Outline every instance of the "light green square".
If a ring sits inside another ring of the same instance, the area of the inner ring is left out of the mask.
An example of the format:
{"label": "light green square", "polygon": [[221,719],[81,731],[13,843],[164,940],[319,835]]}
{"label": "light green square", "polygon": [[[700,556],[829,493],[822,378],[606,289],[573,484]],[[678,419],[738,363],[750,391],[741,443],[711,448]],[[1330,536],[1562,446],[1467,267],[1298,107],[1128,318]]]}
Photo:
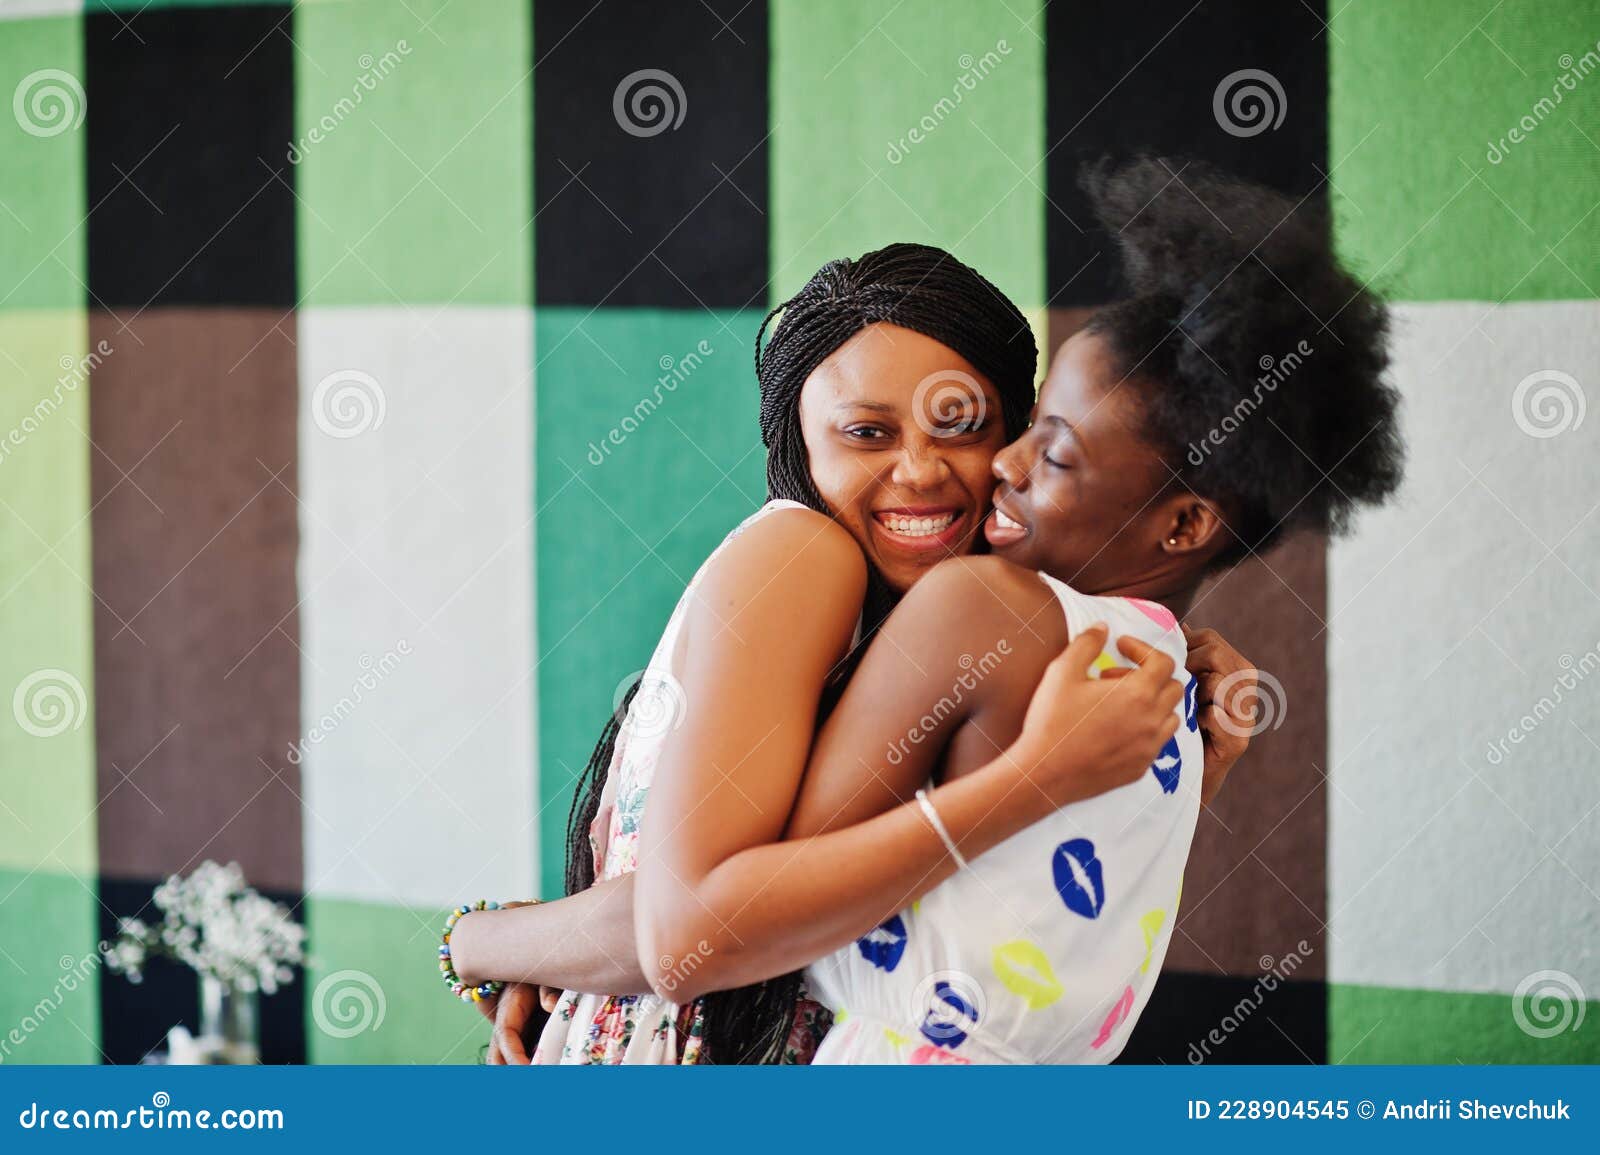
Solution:
{"label": "light green square", "polygon": [[83,310],[0,312],[0,804],[0,864],[28,870],[40,867],[92,876],[96,861],[94,725],[90,513],[89,377],[95,362],[117,355],[109,343],[90,356],[87,317]]}
{"label": "light green square", "polygon": [[1045,88],[1043,7],[1039,0],[947,0],[913,5],[887,0],[772,0],[772,291],[774,302],[790,296],[821,264],[903,240],[943,246],[987,276],[1024,309],[1045,305]]}
{"label": "light green square", "polygon": [[98,988],[101,963],[97,945],[97,899],[91,888],[95,881],[44,871],[27,872],[0,868],[0,926],[5,929],[0,947],[0,1064],[91,1064],[99,1062],[100,1021]]}
{"label": "light green square", "polygon": [[[1337,1064],[1515,1064],[1538,1065],[1595,1063],[1600,1060],[1600,1002],[1582,1000],[1582,991],[1573,977],[1561,974],[1555,984],[1533,982],[1525,995],[1444,992],[1331,983],[1329,991],[1329,1059]],[[1549,997],[1556,990],[1577,992],[1577,1000]]]}
{"label": "light green square", "polygon": [[308,304],[521,304],[531,302],[532,71],[530,7],[515,0],[483,0],[470,4],[442,0],[366,1],[298,7],[294,17],[296,56],[295,141],[286,148],[298,194],[299,294]]}
{"label": "light green square", "polygon": [[0,310],[76,308],[85,304],[87,233],[85,222],[87,126],[81,17],[5,21],[0,39],[0,97],[11,100],[0,115]]}
{"label": "light green square", "polygon": [[447,911],[357,902],[309,896],[305,904],[310,962],[305,972],[307,1057],[312,1064],[466,1064],[478,1062],[491,1030],[481,1014],[449,995],[437,968],[437,947]]}
{"label": "light green square", "polygon": [[611,711],[618,684],[645,666],[679,597],[701,563],[731,529],[765,500],[765,456],[759,437],[751,345],[762,314],[542,308],[536,311],[536,373],[535,494],[541,880],[546,897],[562,893],[566,821],[576,775],[581,772]]}
{"label": "light green square", "polygon": [[1594,207],[1600,183],[1600,28],[1589,0],[1546,0],[1536,5],[1497,4],[1492,0],[1357,1],[1339,6],[1331,22],[1330,142],[1337,240],[1344,255],[1383,292],[1402,300],[1516,300],[1594,298],[1600,291],[1600,214]]}

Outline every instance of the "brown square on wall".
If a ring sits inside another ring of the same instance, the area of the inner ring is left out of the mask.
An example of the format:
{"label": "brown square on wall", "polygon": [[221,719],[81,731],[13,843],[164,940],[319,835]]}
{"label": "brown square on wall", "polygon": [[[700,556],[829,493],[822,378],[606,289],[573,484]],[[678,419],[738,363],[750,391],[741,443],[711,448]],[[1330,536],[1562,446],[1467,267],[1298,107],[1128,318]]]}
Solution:
{"label": "brown square on wall", "polygon": [[296,568],[298,521],[296,493],[297,385],[294,318],[279,309],[173,309],[146,310],[129,320],[98,311],[91,316],[91,348],[109,348],[91,379],[92,493],[99,850],[102,874],[113,878],[150,879],[189,870],[203,860],[239,861],[253,886],[288,891],[302,889],[300,774],[284,757],[299,729]]}

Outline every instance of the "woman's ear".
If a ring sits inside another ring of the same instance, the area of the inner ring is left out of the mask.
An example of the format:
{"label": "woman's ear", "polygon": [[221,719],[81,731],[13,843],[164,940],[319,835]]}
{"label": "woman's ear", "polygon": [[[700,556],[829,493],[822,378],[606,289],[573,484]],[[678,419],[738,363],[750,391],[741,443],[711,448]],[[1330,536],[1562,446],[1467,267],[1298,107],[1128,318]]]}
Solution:
{"label": "woman's ear", "polygon": [[1168,555],[1211,554],[1217,552],[1231,533],[1220,511],[1214,503],[1191,493],[1184,493],[1173,498],[1162,523],[1166,527],[1160,547]]}

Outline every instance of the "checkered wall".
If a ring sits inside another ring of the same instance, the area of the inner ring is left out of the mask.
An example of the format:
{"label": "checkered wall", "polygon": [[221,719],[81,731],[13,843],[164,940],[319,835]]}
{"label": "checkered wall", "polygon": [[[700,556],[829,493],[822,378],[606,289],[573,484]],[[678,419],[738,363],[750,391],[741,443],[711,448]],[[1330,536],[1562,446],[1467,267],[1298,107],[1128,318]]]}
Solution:
{"label": "checkered wall", "polygon": [[940,243],[989,274],[1055,343],[1116,290],[1116,260],[1089,222],[1074,177],[1086,157],[1143,150],[1206,159],[1333,207],[1337,241],[1353,265],[1396,301],[1396,371],[1413,458],[1404,499],[1344,542],[1297,541],[1208,588],[1196,609],[1270,673],[1275,718],[1199,832],[1167,973],[1127,1055],[1144,1061],[1596,1061],[1595,1033],[1571,1028],[1600,988],[1600,749],[1600,523],[1593,504],[1597,427],[1581,419],[1600,347],[1600,8],[1585,0],[1049,3],[1031,0],[323,0],[296,4],[0,1],[0,290],[0,731],[0,1059],[135,1062],[195,1007],[192,979],[154,967],[142,988],[105,974],[65,991],[61,979],[170,873],[231,859],[307,923],[314,965],[262,1008],[268,1061],[472,1061],[483,1029],[440,995],[429,958],[439,908],[466,895],[558,893],[570,791],[620,682],[644,663],[675,598],[710,546],[763,496],[750,354],[759,318],[826,260],[901,239]]}

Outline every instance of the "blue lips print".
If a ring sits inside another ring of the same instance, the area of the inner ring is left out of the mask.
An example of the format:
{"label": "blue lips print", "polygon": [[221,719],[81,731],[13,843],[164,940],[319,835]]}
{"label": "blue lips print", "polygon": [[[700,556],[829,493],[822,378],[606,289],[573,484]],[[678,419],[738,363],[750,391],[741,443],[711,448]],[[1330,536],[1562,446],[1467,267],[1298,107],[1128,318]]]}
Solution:
{"label": "blue lips print", "polygon": [[1054,883],[1062,900],[1069,909],[1087,918],[1096,919],[1103,909],[1105,898],[1102,865],[1097,857],[1093,843],[1087,839],[1074,839],[1061,844],[1056,848],[1052,862]]}
{"label": "blue lips print", "polygon": [[1190,732],[1197,732],[1197,681],[1191,676],[1185,687],[1184,696],[1184,704],[1185,722]]}
{"label": "blue lips print", "polygon": [[1163,747],[1150,769],[1165,793],[1174,793],[1178,787],[1181,768],[1181,758],[1176,734]]}
{"label": "blue lips print", "polygon": [[946,981],[937,981],[930,1007],[920,1028],[921,1033],[936,1046],[955,1048],[965,1041],[969,1030],[977,1024],[978,1015],[974,1007]]}
{"label": "blue lips print", "polygon": [[903,920],[897,913],[857,941],[858,950],[864,959],[874,966],[887,971],[893,971],[900,962],[907,946],[908,932]]}

